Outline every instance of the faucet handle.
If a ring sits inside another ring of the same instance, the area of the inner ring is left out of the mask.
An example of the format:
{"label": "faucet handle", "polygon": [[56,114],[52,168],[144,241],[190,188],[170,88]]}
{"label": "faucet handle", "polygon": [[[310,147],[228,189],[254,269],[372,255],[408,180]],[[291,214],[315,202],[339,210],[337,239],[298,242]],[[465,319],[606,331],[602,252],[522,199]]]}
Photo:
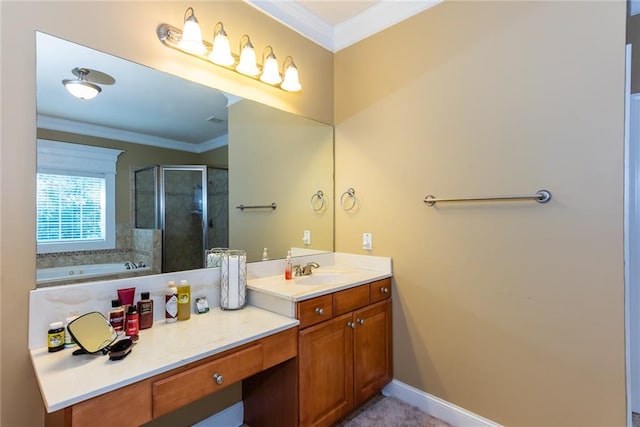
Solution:
{"label": "faucet handle", "polygon": [[292,266],[292,268],[296,271],[294,272],[295,276],[302,276],[302,269],[300,265],[298,264]]}

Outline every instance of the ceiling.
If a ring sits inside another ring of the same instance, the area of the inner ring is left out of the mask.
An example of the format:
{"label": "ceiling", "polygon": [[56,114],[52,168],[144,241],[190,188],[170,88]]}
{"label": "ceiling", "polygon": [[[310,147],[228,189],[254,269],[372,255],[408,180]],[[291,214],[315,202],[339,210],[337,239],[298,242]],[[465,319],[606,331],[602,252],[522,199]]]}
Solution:
{"label": "ceiling", "polygon": [[[38,32],[37,37],[37,99],[38,127],[84,134],[194,152],[204,152],[227,144],[227,104],[232,96],[98,51]],[[248,3],[329,50],[337,51],[432,6],[437,4],[442,0],[306,0],[284,1],[244,0]],[[77,67],[92,69],[108,74],[115,79],[115,85],[102,85],[102,92],[93,100],[80,100],[67,93],[62,84],[62,79],[74,79],[71,70]]]}

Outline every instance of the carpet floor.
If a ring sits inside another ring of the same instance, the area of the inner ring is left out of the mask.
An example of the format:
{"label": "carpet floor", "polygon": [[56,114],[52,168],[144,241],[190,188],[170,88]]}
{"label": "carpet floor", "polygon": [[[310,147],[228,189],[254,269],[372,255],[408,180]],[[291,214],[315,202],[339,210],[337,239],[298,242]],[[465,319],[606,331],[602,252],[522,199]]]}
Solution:
{"label": "carpet floor", "polygon": [[379,427],[452,427],[451,425],[422,411],[418,408],[396,398],[392,397],[385,397],[381,395],[372,399],[336,426],[339,427],[370,427],[374,426]]}

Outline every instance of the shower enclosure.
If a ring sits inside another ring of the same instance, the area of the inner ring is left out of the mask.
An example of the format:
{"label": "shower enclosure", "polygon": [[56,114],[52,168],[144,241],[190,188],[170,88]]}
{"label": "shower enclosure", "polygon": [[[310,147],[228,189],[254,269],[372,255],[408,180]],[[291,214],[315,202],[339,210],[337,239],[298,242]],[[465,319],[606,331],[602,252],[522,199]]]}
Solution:
{"label": "shower enclosure", "polygon": [[201,268],[205,266],[204,253],[207,248],[216,247],[228,247],[228,170],[198,165],[159,165],[136,170],[134,176],[135,220],[135,228],[162,229],[162,272],[171,272]]}

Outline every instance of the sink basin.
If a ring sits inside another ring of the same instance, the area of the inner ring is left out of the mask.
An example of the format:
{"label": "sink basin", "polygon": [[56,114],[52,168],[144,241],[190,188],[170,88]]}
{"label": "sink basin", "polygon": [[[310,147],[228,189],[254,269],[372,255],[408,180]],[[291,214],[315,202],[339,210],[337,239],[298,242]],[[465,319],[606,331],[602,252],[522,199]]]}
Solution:
{"label": "sink basin", "polygon": [[295,279],[295,283],[303,285],[330,285],[345,282],[348,280],[348,276],[344,274],[340,273],[313,273],[312,275],[299,277]]}

